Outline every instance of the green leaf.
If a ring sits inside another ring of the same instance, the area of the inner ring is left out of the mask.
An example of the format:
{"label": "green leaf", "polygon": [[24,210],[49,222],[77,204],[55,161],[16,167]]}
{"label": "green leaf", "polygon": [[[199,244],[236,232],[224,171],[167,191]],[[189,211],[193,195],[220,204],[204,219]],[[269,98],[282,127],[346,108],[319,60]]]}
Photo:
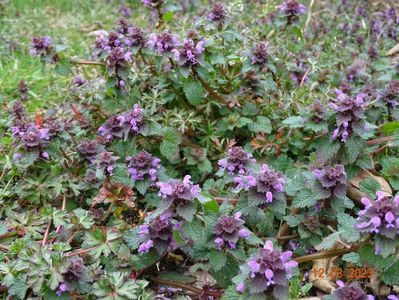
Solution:
{"label": "green leaf", "polygon": [[8,291],[9,295],[12,295],[21,300],[25,298],[26,290],[27,290],[26,279],[22,274],[19,274],[14,280]]}
{"label": "green leaf", "polygon": [[293,207],[302,208],[306,207],[310,207],[314,206],[317,202],[318,201],[318,197],[314,195],[312,191],[308,189],[304,189],[304,190],[298,193],[294,198],[292,204]]}
{"label": "green leaf", "polygon": [[188,81],[184,83],[183,90],[185,95],[187,99],[192,105],[196,106],[200,104],[204,98],[205,93],[203,88],[200,82],[198,81]]}
{"label": "green leaf", "polygon": [[292,116],[284,120],[283,121],[282,123],[289,126],[291,128],[299,128],[304,126],[304,121],[303,117],[299,116]]}
{"label": "green leaf", "polygon": [[147,179],[145,180],[140,180],[135,182],[134,185],[137,190],[141,195],[145,195],[147,191],[151,184],[149,180]]}
{"label": "green leaf", "polygon": [[350,253],[346,253],[348,254],[343,255],[342,260],[356,265],[359,266],[360,266],[360,255],[358,253],[352,252]]}
{"label": "green leaf", "polygon": [[348,139],[345,145],[345,147],[347,154],[347,159],[349,164],[351,164],[355,162],[355,161],[362,152],[365,146],[365,142],[360,138],[356,137],[352,137]]}
{"label": "green leaf", "polygon": [[184,234],[184,236],[191,239],[196,243],[201,244],[205,242],[205,232],[204,227],[201,222],[198,218],[194,218],[192,222],[186,222],[182,225],[182,229],[181,229]]}
{"label": "green leaf", "polygon": [[384,257],[375,254],[375,249],[373,245],[368,244],[361,247],[358,252],[359,256],[360,263],[364,265],[368,265],[375,266],[377,269],[382,270],[392,265],[396,260],[393,256],[386,258],[382,258]]}
{"label": "green leaf", "polygon": [[372,199],[375,197],[377,191],[381,190],[381,186],[379,182],[376,179],[372,178],[367,178],[363,180],[362,180],[359,185],[360,190],[365,193]]}
{"label": "green leaf", "polygon": [[359,231],[352,226],[356,223],[356,219],[349,215],[344,213],[340,213],[342,214],[338,214],[337,221],[338,219],[338,229],[342,236],[346,241],[351,243],[354,242],[358,241],[360,239],[360,235]]}
{"label": "green leaf", "polygon": [[256,121],[247,125],[250,131],[257,132],[271,133],[272,129],[271,122],[267,117],[261,116],[257,116]]}
{"label": "green leaf", "polygon": [[127,169],[126,165],[122,164],[117,164],[114,169],[113,171],[113,175],[111,177],[111,181],[116,183],[120,183],[124,185],[126,185],[132,187],[134,186],[134,182],[131,180],[130,175],[127,170]]}
{"label": "green leaf", "polygon": [[320,244],[315,247],[318,250],[326,250],[331,249],[338,240],[340,235],[340,232],[335,232],[325,237]]}
{"label": "green leaf", "polygon": [[211,249],[209,255],[209,262],[214,271],[219,271],[226,263],[227,257],[223,251],[214,249]]}
{"label": "green leaf", "polygon": [[215,271],[211,269],[211,273],[216,280],[219,285],[223,288],[227,288],[232,282],[231,281],[233,277],[237,274],[239,270],[239,266],[235,260],[231,256],[227,256],[225,265],[219,270]]}
{"label": "green leaf", "polygon": [[395,285],[399,283],[399,261],[396,261],[395,263],[386,269],[384,271],[381,276],[382,281],[386,284],[391,285]]}
{"label": "green leaf", "polygon": [[392,121],[394,122],[390,122],[386,123],[379,127],[380,131],[384,134],[387,135],[391,135],[397,132],[399,132],[399,121]]}
{"label": "green leaf", "polygon": [[327,138],[320,140],[320,146],[317,153],[320,160],[323,162],[329,161],[331,159],[337,154],[339,149],[340,149],[340,144],[337,142],[330,143],[329,139]]}
{"label": "green leaf", "polygon": [[74,212],[77,218],[78,218],[79,224],[80,224],[86,229],[90,229],[93,224],[94,224],[94,220],[92,216],[88,213],[90,212],[80,208],[77,209],[75,209]]}
{"label": "green leaf", "polygon": [[196,206],[194,203],[192,203],[182,206],[178,206],[176,209],[177,214],[187,221],[191,222],[193,220],[193,216],[195,215],[197,207]]}
{"label": "green leaf", "polygon": [[142,242],[144,240],[140,237],[139,232],[139,227],[137,226],[125,232],[123,238],[124,236],[124,239],[131,249],[133,250],[137,249]]}
{"label": "green leaf", "polygon": [[169,128],[167,128],[164,135],[163,140],[160,146],[160,150],[161,154],[171,162],[173,163],[178,161],[179,159],[179,145],[181,142],[181,137],[179,133],[173,129]]}

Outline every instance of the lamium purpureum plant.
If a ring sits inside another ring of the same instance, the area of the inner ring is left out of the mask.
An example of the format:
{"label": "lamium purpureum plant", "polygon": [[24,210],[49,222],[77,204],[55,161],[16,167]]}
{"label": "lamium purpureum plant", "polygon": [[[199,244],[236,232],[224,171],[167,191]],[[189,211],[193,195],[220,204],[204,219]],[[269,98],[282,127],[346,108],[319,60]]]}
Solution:
{"label": "lamium purpureum plant", "polygon": [[[100,299],[107,300],[200,298],[228,300],[295,299],[314,297],[323,292],[326,299],[385,299],[394,300],[399,281],[397,256],[399,164],[398,155],[397,45],[399,17],[396,2],[366,7],[361,1],[217,1],[146,1],[133,7],[129,2],[91,1],[89,6],[70,7],[25,1],[21,7],[3,5],[1,13],[6,23],[0,41],[0,68],[2,72],[0,99],[0,297],[10,299]],[[326,277],[327,290],[311,281],[312,263],[328,261],[332,256],[337,267],[373,271],[364,278],[353,278],[344,285]],[[77,20],[88,30],[86,38],[73,26]],[[36,26],[31,27],[32,36],[26,36],[26,25],[34,19]],[[66,46],[56,45],[55,41],[67,41],[69,50],[61,55]],[[369,200],[380,189],[376,201]]]}
{"label": "lamium purpureum plant", "polygon": [[398,196],[393,199],[387,196],[380,190],[377,194],[377,200],[372,201],[365,197],[360,200],[364,206],[364,209],[358,212],[359,216],[355,225],[355,228],[361,232],[370,234],[373,238],[375,246],[375,253],[385,257],[391,254],[395,253],[396,247],[399,245],[397,240],[399,225],[399,198]]}
{"label": "lamium purpureum plant", "polygon": [[249,299],[251,296],[264,297],[273,297],[279,299],[288,299],[289,287],[288,288],[289,280],[293,275],[292,273],[293,269],[297,267],[298,263],[291,260],[292,252],[288,251],[282,252],[274,248],[272,241],[266,241],[264,247],[259,249],[257,253],[252,256],[246,263],[240,267],[240,274],[234,279],[237,284],[236,287],[236,291]]}

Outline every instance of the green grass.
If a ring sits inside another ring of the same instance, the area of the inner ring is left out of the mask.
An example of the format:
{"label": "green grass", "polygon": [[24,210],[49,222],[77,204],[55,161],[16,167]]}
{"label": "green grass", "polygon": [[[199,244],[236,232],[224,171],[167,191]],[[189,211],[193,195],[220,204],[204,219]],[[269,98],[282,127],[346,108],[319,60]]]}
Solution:
{"label": "green grass", "polygon": [[[16,88],[21,79],[26,80],[30,91],[30,99],[27,110],[33,111],[39,108],[64,101],[67,94],[66,89],[73,75],[63,76],[55,76],[53,66],[47,66],[43,72],[40,60],[29,55],[29,45],[32,36],[42,36],[47,35],[51,37],[54,44],[61,44],[69,46],[64,55],[68,57],[86,59],[90,54],[91,50],[90,46],[96,38],[88,35],[91,31],[102,29],[109,30],[120,16],[118,12],[119,1],[107,1],[103,0],[85,1],[63,0],[14,0],[0,1],[0,101],[5,104],[17,98]],[[15,45],[15,51],[10,51],[9,42]],[[75,68],[74,72],[79,73]]]}

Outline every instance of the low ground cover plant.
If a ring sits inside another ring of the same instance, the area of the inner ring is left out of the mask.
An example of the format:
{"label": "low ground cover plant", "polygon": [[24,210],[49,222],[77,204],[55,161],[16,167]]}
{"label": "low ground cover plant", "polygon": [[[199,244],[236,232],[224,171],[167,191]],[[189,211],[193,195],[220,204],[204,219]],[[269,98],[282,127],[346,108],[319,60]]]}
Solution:
{"label": "low ground cover plant", "polygon": [[[5,1],[0,23],[1,84],[0,155],[0,292],[6,299],[219,299],[227,300],[296,299],[311,297],[325,300],[398,299],[399,287],[398,237],[399,231],[399,183],[398,179],[399,111],[399,8],[397,3],[374,1],[226,1],[216,2],[192,0],[95,1],[91,4],[34,2]],[[26,28],[33,19],[43,25],[26,36]]]}

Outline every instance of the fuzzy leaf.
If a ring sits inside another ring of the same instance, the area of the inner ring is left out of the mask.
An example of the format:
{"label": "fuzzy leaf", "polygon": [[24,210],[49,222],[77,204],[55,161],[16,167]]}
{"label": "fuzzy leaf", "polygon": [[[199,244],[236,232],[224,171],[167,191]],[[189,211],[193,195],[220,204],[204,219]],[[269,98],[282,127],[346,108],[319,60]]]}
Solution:
{"label": "fuzzy leaf", "polygon": [[198,81],[189,81],[185,83],[183,87],[184,93],[187,99],[192,105],[196,106],[200,104],[204,98],[204,94],[205,94],[204,90],[200,82]]}

